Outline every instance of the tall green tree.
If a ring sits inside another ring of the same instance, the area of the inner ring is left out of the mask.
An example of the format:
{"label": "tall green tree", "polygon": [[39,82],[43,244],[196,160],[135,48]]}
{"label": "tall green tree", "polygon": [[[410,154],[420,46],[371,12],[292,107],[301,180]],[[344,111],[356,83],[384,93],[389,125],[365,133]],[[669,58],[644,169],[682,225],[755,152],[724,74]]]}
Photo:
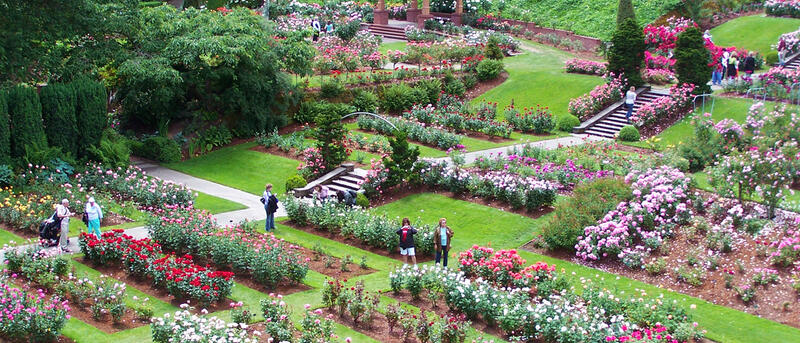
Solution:
{"label": "tall green tree", "polygon": [[327,109],[323,111],[317,116],[315,121],[317,125],[315,131],[316,145],[320,150],[324,165],[326,170],[331,170],[337,167],[348,158],[348,152],[344,145],[344,142],[347,132],[341,120],[343,115],[349,112],[348,106],[344,106],[340,104],[327,104]]}
{"label": "tall green tree", "polygon": [[10,164],[11,159],[11,142],[10,121],[9,117],[6,91],[0,89],[0,164]]}
{"label": "tall green tree", "polygon": [[619,26],[627,19],[631,19],[636,20],[635,12],[632,0],[619,0],[618,6],[617,17],[617,26]]}
{"label": "tall green tree", "polygon": [[706,47],[701,33],[698,28],[691,27],[679,34],[676,42],[675,55],[676,60],[675,69],[679,83],[688,83],[696,85],[693,94],[702,94],[709,93],[711,90],[707,83],[711,77],[712,67],[708,65],[711,61],[711,57],[710,53]]}
{"label": "tall green tree", "polygon": [[643,65],[646,46],[643,32],[635,20],[628,18],[619,25],[612,38],[612,46],[609,52],[609,59],[608,70],[617,75],[624,75],[627,79],[630,85],[638,87],[644,84],[640,71]]}
{"label": "tall green tree", "polygon": [[26,157],[26,153],[33,153],[47,148],[47,142],[42,123],[42,110],[38,94],[34,88],[22,85],[18,85],[10,89],[7,100],[10,120],[12,124],[11,129],[11,156],[18,161]]}
{"label": "tall green tree", "polygon": [[55,83],[41,89],[40,94],[40,99],[42,107],[42,115],[44,123],[44,128],[49,145],[61,148],[62,152],[69,153],[74,157],[78,155],[78,142],[79,134],[76,121],[76,110],[77,100],[73,87],[67,84]]}
{"label": "tall green tree", "polygon": [[83,78],[72,83],[74,88],[77,101],[76,110],[76,123],[79,134],[78,143],[78,156],[83,157],[87,155],[89,147],[98,145],[102,136],[103,131],[107,125],[107,91],[102,83],[87,78]]}
{"label": "tall green tree", "polygon": [[388,171],[387,179],[385,183],[387,187],[391,187],[401,183],[408,178],[413,171],[413,167],[418,159],[420,151],[418,147],[411,148],[408,142],[406,133],[398,130],[394,132],[394,137],[389,139],[389,143],[392,149],[390,156],[383,158],[383,162]]}

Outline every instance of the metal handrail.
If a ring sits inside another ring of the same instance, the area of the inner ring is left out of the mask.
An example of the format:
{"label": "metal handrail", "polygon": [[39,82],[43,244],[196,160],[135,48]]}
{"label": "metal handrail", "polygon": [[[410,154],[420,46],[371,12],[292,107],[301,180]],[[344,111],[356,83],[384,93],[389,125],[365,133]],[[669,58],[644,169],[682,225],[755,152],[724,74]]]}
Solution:
{"label": "metal handrail", "polygon": [[699,98],[703,99],[702,103],[702,107],[703,113],[705,113],[706,99],[710,97],[712,101],[711,106],[711,112],[709,113],[713,114],[714,107],[716,98],[711,95],[713,94],[708,93],[704,93],[706,94],[695,95],[692,100],[693,106],[693,112],[695,112],[697,107],[696,105],[697,101],[695,101]]}
{"label": "metal handrail", "polygon": [[384,121],[385,122],[391,126],[394,130],[398,130],[396,126],[384,117],[374,113],[368,112],[353,112],[351,113],[346,115],[341,118],[341,120],[343,120],[349,117],[359,115],[369,115]]}
{"label": "metal handrail", "polygon": [[752,98],[755,100],[753,101],[758,100],[757,95],[758,94],[755,94],[755,91],[761,91],[763,95],[762,97],[762,101],[765,101],[766,99],[766,89],[763,87],[758,87],[754,88],[751,88],[747,90],[745,98],[749,98],[751,92],[756,95]]}

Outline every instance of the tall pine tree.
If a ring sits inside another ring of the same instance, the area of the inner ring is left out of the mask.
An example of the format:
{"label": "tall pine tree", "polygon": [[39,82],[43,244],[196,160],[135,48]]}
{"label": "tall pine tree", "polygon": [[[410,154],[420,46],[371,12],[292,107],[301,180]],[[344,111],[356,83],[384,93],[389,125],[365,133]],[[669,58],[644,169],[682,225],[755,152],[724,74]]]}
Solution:
{"label": "tall pine tree", "polygon": [[40,98],[42,106],[42,115],[44,122],[44,129],[50,146],[60,147],[63,153],[70,153],[73,157],[78,156],[78,145],[79,134],[76,121],[76,107],[77,101],[73,87],[66,84],[52,84],[41,89]]}
{"label": "tall pine tree", "polygon": [[699,29],[691,27],[679,34],[676,42],[675,55],[676,60],[675,67],[676,74],[679,84],[684,83],[695,84],[694,94],[701,94],[710,93],[711,89],[707,84],[711,76],[713,70],[709,64],[711,61],[711,54],[705,46],[705,42]]}
{"label": "tall pine tree", "polygon": [[627,19],[632,19],[636,22],[635,10],[631,0],[619,0],[618,6],[617,21],[617,26],[619,26]]}
{"label": "tall pine tree", "polygon": [[345,147],[344,142],[347,131],[344,127],[341,118],[350,110],[349,106],[344,106],[340,104],[327,104],[325,109],[316,117],[315,121],[317,125],[315,132],[315,137],[317,140],[316,146],[320,149],[320,153],[326,170],[331,170],[337,167],[348,158],[348,153]]}
{"label": "tall pine tree", "polygon": [[82,78],[72,83],[77,101],[76,112],[76,121],[79,137],[77,146],[78,152],[77,156],[82,157],[86,156],[89,147],[98,145],[102,136],[103,131],[107,125],[107,93],[104,85],[100,82],[86,78]]}
{"label": "tall pine tree", "polygon": [[32,152],[47,149],[47,140],[44,132],[39,97],[35,89],[27,86],[19,85],[9,91],[7,100],[11,125],[11,155],[19,164],[26,155],[26,151]]}
{"label": "tall pine tree", "polygon": [[612,38],[612,46],[609,53],[609,59],[608,70],[616,75],[623,75],[627,78],[629,85],[638,87],[644,84],[640,71],[644,61],[644,54],[646,47],[643,32],[635,20],[628,18],[619,25]]}
{"label": "tall pine tree", "polygon": [[386,186],[391,187],[400,184],[403,180],[407,179],[412,172],[413,167],[417,160],[419,155],[419,147],[410,148],[406,133],[398,130],[394,134],[394,138],[389,138],[389,143],[392,149],[391,157],[384,157],[383,162],[388,171]]}
{"label": "tall pine tree", "polygon": [[7,95],[4,90],[0,90],[0,164],[10,164],[11,159],[10,130],[10,122],[7,101]]}

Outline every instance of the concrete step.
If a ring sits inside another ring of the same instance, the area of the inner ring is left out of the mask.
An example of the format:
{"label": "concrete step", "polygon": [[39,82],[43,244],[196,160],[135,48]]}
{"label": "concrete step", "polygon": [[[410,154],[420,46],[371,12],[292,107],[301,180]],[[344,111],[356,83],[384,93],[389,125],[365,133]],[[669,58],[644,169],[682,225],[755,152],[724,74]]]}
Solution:
{"label": "concrete step", "polygon": [[619,132],[624,125],[614,125],[602,123],[600,123],[592,127],[600,130],[604,130],[604,131],[616,133]]}
{"label": "concrete step", "polygon": [[340,186],[335,184],[326,184],[328,185],[324,185],[329,189],[331,193],[336,193],[340,191],[348,191],[349,189],[345,187]]}
{"label": "concrete step", "polygon": [[362,180],[363,182],[363,178],[355,177],[349,175],[345,175],[340,177],[341,180],[349,182],[355,184],[359,184]]}
{"label": "concrete step", "polygon": [[343,187],[353,190],[358,190],[361,186],[356,183],[354,183],[348,182],[340,179],[336,179],[332,181],[332,184]]}
{"label": "concrete step", "polygon": [[608,138],[614,138],[614,136],[615,135],[604,132],[598,131],[591,129],[587,129],[585,132],[586,134],[603,137]]}

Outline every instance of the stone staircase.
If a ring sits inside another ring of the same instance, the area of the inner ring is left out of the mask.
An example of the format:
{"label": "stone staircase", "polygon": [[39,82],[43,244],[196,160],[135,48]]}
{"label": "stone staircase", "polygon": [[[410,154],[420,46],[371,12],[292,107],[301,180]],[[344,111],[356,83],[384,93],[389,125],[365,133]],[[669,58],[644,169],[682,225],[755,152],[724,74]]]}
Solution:
{"label": "stone staircase", "polygon": [[362,29],[365,29],[371,33],[385,38],[389,38],[401,40],[407,40],[405,33],[405,28],[400,26],[387,25],[383,25],[367,23],[362,23]]}
{"label": "stone staircase", "polygon": [[[624,105],[624,99],[605,109],[595,116],[573,129],[574,133],[583,133],[595,136],[613,139],[623,126],[628,125],[626,118],[627,109]],[[637,98],[634,104],[633,114],[645,104],[664,96],[669,96],[668,91],[653,91],[649,87],[637,89]]]}
{"label": "stone staircase", "polygon": [[308,198],[312,196],[315,188],[319,185],[325,185],[333,196],[340,191],[345,191],[352,190],[357,192],[361,192],[361,183],[366,177],[367,171],[359,168],[355,168],[353,164],[345,164],[337,168],[317,179],[308,183],[305,187],[297,188],[293,190],[296,197],[303,198]]}
{"label": "stone staircase", "polygon": [[800,53],[798,53],[791,56],[789,57],[784,67],[785,69],[789,69],[794,70],[800,69]]}

